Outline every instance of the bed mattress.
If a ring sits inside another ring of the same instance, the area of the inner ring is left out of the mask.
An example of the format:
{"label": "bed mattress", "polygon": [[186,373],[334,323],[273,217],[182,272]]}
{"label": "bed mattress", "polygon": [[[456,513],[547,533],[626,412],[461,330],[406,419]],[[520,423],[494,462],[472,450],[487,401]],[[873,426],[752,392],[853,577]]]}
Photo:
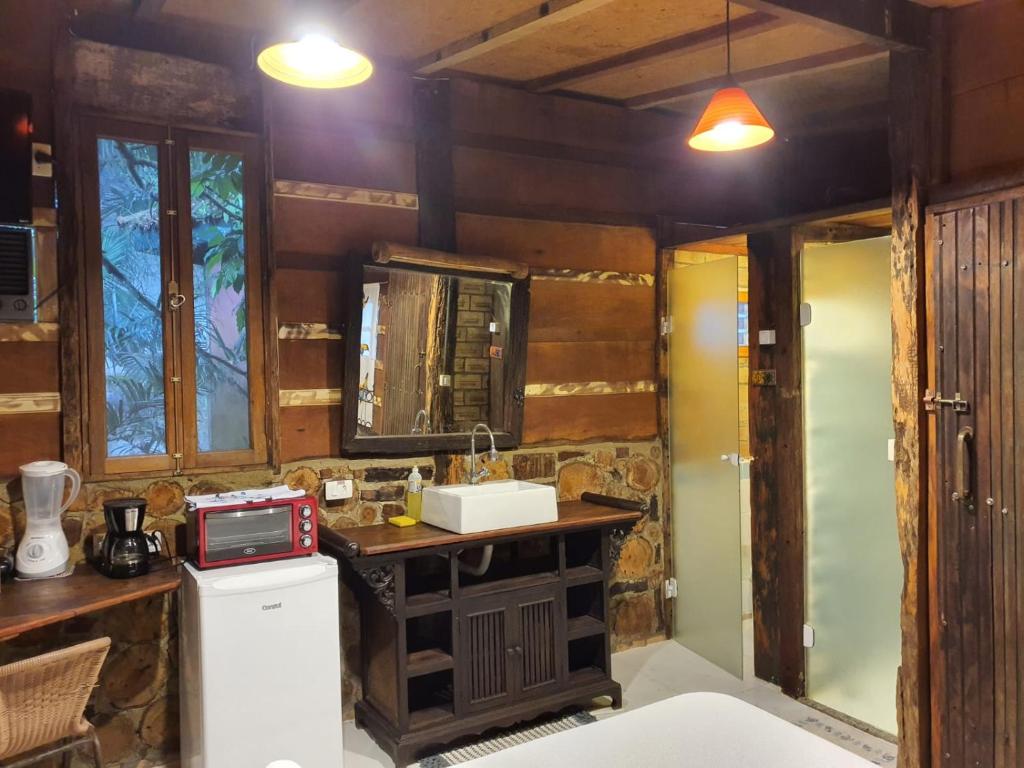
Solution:
{"label": "bed mattress", "polygon": [[715,693],[688,693],[604,719],[597,722],[517,746],[462,764],[466,768],[870,768],[873,764],[856,755],[734,697]]}

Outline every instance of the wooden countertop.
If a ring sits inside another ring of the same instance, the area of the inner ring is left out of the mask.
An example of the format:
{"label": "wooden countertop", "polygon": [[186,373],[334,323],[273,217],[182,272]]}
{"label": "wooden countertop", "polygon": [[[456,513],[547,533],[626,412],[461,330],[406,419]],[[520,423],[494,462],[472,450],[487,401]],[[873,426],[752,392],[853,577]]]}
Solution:
{"label": "wooden countertop", "polygon": [[374,525],[333,530],[321,525],[319,529],[321,549],[347,557],[368,557],[400,553],[413,550],[519,537],[526,535],[553,534],[579,529],[605,527],[633,523],[640,519],[642,512],[621,509],[584,501],[558,503],[559,518],[556,522],[467,534],[457,534],[424,523],[402,528],[385,523]]}
{"label": "wooden countertop", "polygon": [[165,560],[153,563],[151,572],[143,576],[127,579],[113,579],[100,574],[88,563],[79,563],[71,576],[60,579],[47,579],[35,581],[15,581],[3,584],[0,590],[0,641],[8,640],[27,631],[63,621],[84,614],[154,595],[176,590],[181,582],[179,567]]}

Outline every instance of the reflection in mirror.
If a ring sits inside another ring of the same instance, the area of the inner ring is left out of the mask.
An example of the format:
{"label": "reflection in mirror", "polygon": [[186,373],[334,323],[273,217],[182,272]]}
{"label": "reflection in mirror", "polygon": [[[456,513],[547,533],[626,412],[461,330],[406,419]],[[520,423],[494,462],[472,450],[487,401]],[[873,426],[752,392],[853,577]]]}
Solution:
{"label": "reflection in mirror", "polygon": [[358,436],[394,436],[469,432],[476,423],[504,425],[504,354],[509,342],[511,282],[453,276],[366,265],[363,276],[359,366]]}

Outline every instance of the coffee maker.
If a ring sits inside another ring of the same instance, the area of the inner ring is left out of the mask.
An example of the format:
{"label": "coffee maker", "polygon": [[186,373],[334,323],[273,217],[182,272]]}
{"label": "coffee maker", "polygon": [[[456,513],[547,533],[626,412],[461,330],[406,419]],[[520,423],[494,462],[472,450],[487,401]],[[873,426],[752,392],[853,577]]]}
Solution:
{"label": "coffee maker", "polygon": [[142,530],[146,507],[146,500],[138,498],[113,499],[104,503],[104,516],[107,530],[102,544],[98,566],[101,573],[113,578],[130,578],[148,573],[150,556],[149,545],[149,538]]}
{"label": "coffee maker", "polygon": [[[17,549],[15,567],[18,575],[23,578],[45,578],[59,574],[67,569],[69,558],[69,548],[61,523],[61,515],[77,497],[82,482],[76,471],[60,461],[35,461],[20,467],[22,490],[26,514],[26,525],[25,532]],[[66,501],[63,500],[67,479],[71,479],[71,489]]]}

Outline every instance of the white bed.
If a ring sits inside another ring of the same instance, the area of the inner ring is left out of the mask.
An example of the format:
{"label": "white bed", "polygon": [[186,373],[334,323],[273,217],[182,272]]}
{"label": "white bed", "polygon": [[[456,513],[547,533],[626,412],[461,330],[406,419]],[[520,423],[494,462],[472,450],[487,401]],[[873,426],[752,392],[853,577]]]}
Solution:
{"label": "white bed", "polygon": [[461,768],[873,768],[873,764],[858,756],[736,698],[716,693],[689,693],[606,718],[594,723],[526,743],[462,764]]}

